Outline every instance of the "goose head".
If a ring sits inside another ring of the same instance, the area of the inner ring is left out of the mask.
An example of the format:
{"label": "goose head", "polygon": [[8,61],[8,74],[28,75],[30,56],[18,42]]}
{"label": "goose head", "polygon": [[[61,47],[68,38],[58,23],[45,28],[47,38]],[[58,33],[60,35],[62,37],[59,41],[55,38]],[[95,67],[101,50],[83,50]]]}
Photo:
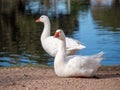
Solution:
{"label": "goose head", "polygon": [[63,31],[64,30],[59,29],[57,30],[56,31],[54,35],[54,37],[59,39],[60,40],[65,40],[65,35]]}
{"label": "goose head", "polygon": [[49,18],[45,15],[43,15],[39,17],[35,22],[44,22],[42,23],[47,22],[49,21]]}

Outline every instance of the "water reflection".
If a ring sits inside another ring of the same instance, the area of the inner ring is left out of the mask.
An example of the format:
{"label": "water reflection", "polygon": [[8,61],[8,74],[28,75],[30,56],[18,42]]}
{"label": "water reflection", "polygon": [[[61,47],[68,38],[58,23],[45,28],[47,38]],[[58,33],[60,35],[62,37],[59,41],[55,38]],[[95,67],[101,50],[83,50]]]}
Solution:
{"label": "water reflection", "polygon": [[107,6],[107,7],[112,5],[112,0],[91,0],[92,4],[91,2],[92,6],[99,6],[99,7],[103,6]]}
{"label": "water reflection", "polygon": [[[99,25],[99,29],[102,25],[102,27],[107,28],[109,28],[107,29],[115,32],[116,31],[120,31],[120,24],[118,22],[120,19],[120,11],[119,13],[120,7],[120,1],[118,0],[107,0],[103,1],[105,0],[101,0],[99,1],[101,2],[97,2],[100,0],[92,0],[93,2],[96,1],[97,4],[92,5],[92,10],[91,8],[92,13],[92,17],[97,21],[99,22],[95,22]],[[98,26],[97,27],[98,29]]]}
{"label": "water reflection", "polygon": [[94,6],[101,7],[101,8],[114,6],[115,7],[119,7],[120,5],[120,0],[91,0],[91,4],[94,8]]}
{"label": "water reflection", "polygon": [[[113,1],[111,0],[91,0],[96,3],[92,3],[91,9],[88,8],[88,11],[83,11],[85,12],[79,11],[79,25],[80,23],[79,31],[76,31],[74,35],[78,35],[77,36],[76,38],[83,41],[87,47],[87,48],[83,50],[78,52],[78,54],[89,54],[101,51],[102,49],[105,53],[105,60],[101,63],[104,65],[113,65],[111,64],[118,65],[116,64],[120,65],[120,62],[118,58],[120,58],[119,54],[118,54],[120,51],[120,46],[119,48],[120,42],[120,36],[119,38],[120,32],[120,23],[119,25],[120,17],[120,11],[119,13],[120,6],[119,8],[117,3],[117,6],[113,5]],[[84,15],[84,16],[82,15],[83,13]]]}
{"label": "water reflection", "polygon": [[52,15],[56,16],[59,16],[61,13],[63,15],[70,14],[70,0],[46,0],[48,1],[44,0],[28,0],[25,4],[25,8],[26,14],[46,14],[50,16],[54,16]]}
{"label": "water reflection", "polygon": [[[0,66],[26,65],[27,64],[38,64],[53,65],[53,58],[48,55],[43,49],[40,42],[39,38],[41,34],[43,28],[43,24],[39,24],[35,23],[35,19],[39,17],[41,14],[45,14],[49,16],[51,21],[51,30],[52,30],[51,34],[53,35],[53,34],[57,28],[62,28],[66,34],[66,35],[77,39],[84,43],[87,47],[87,48],[83,50],[78,52],[77,54],[93,54],[98,52],[102,50],[106,52],[105,56],[105,60],[101,63],[104,65],[120,65],[119,55],[120,49],[120,36],[119,38],[120,32],[120,14],[119,10],[120,2],[117,1],[119,0],[91,0],[91,5],[82,5],[79,3],[75,1],[70,3],[70,0],[11,0],[0,0],[0,54]],[[56,17],[58,18],[53,18]]]}

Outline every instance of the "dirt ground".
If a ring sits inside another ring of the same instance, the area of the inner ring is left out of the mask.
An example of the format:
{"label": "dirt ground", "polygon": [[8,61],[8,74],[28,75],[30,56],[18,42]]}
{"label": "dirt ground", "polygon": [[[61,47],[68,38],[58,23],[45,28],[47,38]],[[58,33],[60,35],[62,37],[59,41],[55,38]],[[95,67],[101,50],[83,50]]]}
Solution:
{"label": "dirt ground", "polygon": [[31,67],[20,67],[4,68],[0,68],[0,90],[120,90],[120,66],[112,67],[101,67],[96,74],[97,77],[87,78],[78,77],[66,78],[61,78],[55,75],[53,68],[49,68]]}

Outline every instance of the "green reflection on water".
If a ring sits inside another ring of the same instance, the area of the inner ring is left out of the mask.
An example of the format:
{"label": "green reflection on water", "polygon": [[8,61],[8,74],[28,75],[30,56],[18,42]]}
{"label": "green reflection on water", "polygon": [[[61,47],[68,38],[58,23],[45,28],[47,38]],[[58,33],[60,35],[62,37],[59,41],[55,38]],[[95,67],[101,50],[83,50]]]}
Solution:
{"label": "green reflection on water", "polygon": [[[54,59],[47,55],[46,53],[41,46],[40,40],[39,39],[43,29],[43,24],[41,23],[35,23],[35,19],[39,17],[42,13],[29,14],[25,12],[31,12],[29,11],[25,11],[25,5],[30,1],[28,0],[0,0],[0,57],[9,57],[11,61],[13,57],[17,62],[20,62],[22,60],[20,56],[24,56],[25,57],[29,60],[35,60],[39,63],[47,63],[47,61],[51,61],[50,62]],[[83,12],[88,10],[89,7],[90,9],[90,5],[81,5],[81,3],[79,1],[77,2],[73,0],[71,2],[71,14],[64,15],[60,14],[59,18],[52,16],[54,17],[50,17],[52,29],[51,28],[51,32],[52,36],[53,34],[57,28],[63,28],[66,34],[72,36],[75,29],[76,30],[77,30],[79,26],[78,23],[78,15],[79,11]],[[96,25],[101,26],[107,28],[112,28],[108,30],[110,30],[113,32],[117,31],[118,30],[119,32],[120,25],[119,20],[120,22],[120,14],[119,10],[120,8],[118,4],[116,8],[115,6],[119,3],[113,3],[115,4],[110,7],[101,8],[100,6],[99,6],[92,8],[91,9],[92,14],[95,21],[101,21],[96,23],[98,24]],[[50,7],[50,3],[49,0],[37,0],[35,1],[39,1],[48,8]]]}

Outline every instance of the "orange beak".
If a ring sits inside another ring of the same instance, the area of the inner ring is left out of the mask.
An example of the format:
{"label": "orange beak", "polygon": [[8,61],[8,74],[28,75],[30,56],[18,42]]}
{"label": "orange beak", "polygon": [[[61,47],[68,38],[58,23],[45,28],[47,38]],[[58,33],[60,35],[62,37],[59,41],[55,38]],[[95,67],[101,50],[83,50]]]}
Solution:
{"label": "orange beak", "polygon": [[59,32],[55,32],[54,36],[55,38],[59,37]]}
{"label": "orange beak", "polygon": [[38,20],[37,18],[35,22],[40,22],[40,21],[39,17]]}

